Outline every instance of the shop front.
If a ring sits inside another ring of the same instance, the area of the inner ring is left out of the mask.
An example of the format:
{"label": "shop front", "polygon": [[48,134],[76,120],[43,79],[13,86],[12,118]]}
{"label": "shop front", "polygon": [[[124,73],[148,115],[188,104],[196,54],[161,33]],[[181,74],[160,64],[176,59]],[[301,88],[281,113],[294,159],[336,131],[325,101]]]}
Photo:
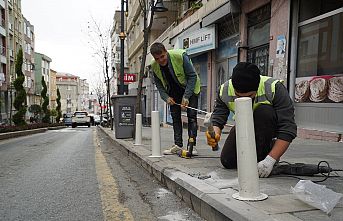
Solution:
{"label": "shop front", "polygon": [[294,69],[290,74],[292,80],[291,91],[294,95],[295,106],[296,110],[296,120],[299,127],[304,128],[342,133],[343,129],[343,42],[343,1],[332,1],[316,0],[312,1],[300,0],[294,0],[293,5],[292,12],[294,16],[293,19],[292,37],[294,46],[292,51],[291,64]]}
{"label": "shop front", "polygon": [[[208,90],[208,76],[210,75],[208,66],[211,66],[209,58],[216,47],[216,29],[215,25],[211,25],[211,26],[195,30],[195,26],[182,33],[175,38],[174,48],[180,48],[185,49],[191,60],[196,71],[200,78],[201,86],[198,103],[198,108],[207,112],[208,108],[207,100]],[[167,122],[172,124],[172,120],[170,115],[169,108],[167,108]]]}

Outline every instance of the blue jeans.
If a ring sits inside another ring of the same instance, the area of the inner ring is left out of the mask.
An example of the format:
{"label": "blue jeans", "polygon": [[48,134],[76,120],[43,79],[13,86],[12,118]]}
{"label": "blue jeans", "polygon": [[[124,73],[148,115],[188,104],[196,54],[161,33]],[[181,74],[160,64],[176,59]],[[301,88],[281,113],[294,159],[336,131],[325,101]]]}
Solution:
{"label": "blue jeans", "polygon": [[[181,107],[178,105],[170,105],[170,110],[173,122],[174,138],[174,143],[179,146],[183,148],[182,130],[183,130],[182,126],[181,113]],[[187,109],[188,127],[188,137],[193,137],[196,141],[197,131],[197,111],[191,109]],[[198,108],[198,96],[194,95],[192,95],[189,100],[189,107]],[[182,98],[176,99],[174,98],[176,103],[181,103]]]}

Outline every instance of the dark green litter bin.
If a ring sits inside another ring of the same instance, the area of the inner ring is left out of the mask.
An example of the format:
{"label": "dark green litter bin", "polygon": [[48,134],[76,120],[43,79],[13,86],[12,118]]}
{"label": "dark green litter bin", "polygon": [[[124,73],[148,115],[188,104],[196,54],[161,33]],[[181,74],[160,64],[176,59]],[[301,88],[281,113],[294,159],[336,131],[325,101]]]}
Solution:
{"label": "dark green litter bin", "polygon": [[115,138],[120,139],[129,138],[133,138],[134,136],[135,124],[135,113],[136,95],[113,95],[111,98],[112,103],[114,112],[114,120]]}

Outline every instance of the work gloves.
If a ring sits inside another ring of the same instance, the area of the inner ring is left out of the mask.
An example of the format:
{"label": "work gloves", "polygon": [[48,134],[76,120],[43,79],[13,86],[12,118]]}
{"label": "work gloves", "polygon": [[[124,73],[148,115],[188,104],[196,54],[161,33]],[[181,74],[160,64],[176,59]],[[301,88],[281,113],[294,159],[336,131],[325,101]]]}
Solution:
{"label": "work gloves", "polygon": [[258,162],[257,166],[259,177],[265,178],[269,176],[271,172],[276,161],[275,159],[268,155],[267,155],[265,159],[259,162]]}
{"label": "work gloves", "polygon": [[189,104],[189,100],[183,97],[181,103],[181,110],[186,111],[187,108],[186,108]]}
{"label": "work gloves", "polygon": [[189,99],[183,98],[181,104],[183,106],[188,106],[189,104]]}
{"label": "work gloves", "polygon": [[216,136],[212,137],[211,136],[207,130],[206,133],[205,132],[207,139],[208,146],[209,144],[212,148],[216,146],[220,140],[220,134],[215,133],[215,135]]}
{"label": "work gloves", "polygon": [[168,97],[166,101],[167,104],[170,105],[174,105],[175,103],[174,99],[172,97]]}

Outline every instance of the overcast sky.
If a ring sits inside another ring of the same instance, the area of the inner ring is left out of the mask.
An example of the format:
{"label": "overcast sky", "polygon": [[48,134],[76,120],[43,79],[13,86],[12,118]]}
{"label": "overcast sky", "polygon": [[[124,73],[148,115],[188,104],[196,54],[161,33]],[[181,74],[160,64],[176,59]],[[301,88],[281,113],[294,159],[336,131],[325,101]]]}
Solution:
{"label": "overcast sky", "polygon": [[103,27],[110,27],[113,21],[114,11],[120,9],[120,0],[100,0],[96,1],[92,0],[22,0],[22,13],[27,20],[34,26],[35,38],[35,51],[46,55],[52,59],[51,68],[58,72],[65,72],[79,76],[87,79],[90,84],[98,79],[93,79],[103,73],[94,57],[94,51],[90,47],[87,27],[88,22],[92,22],[92,18]]}

